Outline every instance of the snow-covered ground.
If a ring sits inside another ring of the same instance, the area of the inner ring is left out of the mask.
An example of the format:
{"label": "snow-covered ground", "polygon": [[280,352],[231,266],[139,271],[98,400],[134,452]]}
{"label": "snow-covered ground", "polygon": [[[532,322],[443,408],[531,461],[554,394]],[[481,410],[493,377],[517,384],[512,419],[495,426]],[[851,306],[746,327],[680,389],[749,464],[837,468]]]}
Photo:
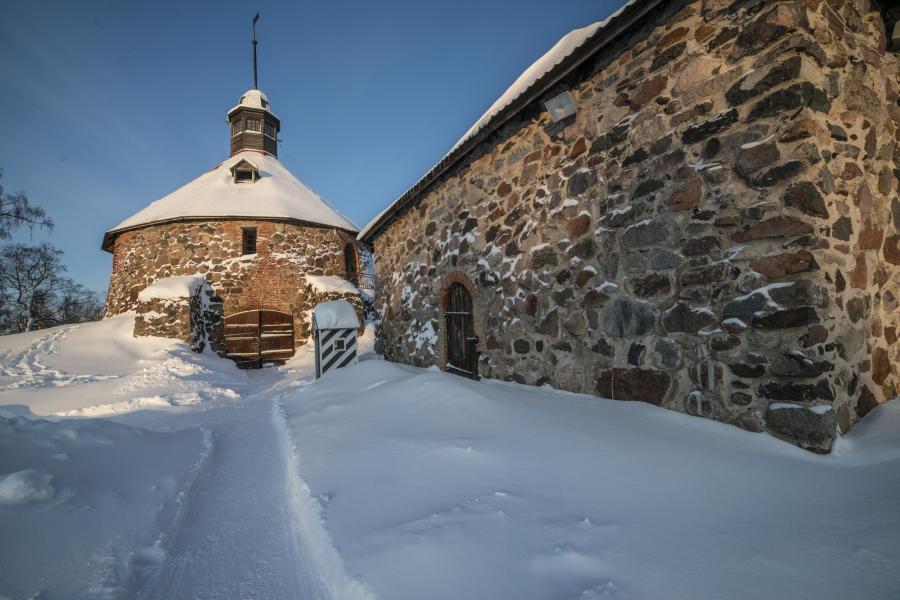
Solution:
{"label": "snow-covered ground", "polygon": [[177,341],[131,337],[131,315],[95,323],[0,338],[0,600],[26,598],[290,598],[341,599],[538,598],[581,599],[900,598],[900,400],[877,408],[826,456],[814,455],[766,436],[649,406],[492,381],[474,382],[443,373],[369,360],[312,382],[312,354],[303,351],[285,367],[246,372],[210,354],[197,355]]}

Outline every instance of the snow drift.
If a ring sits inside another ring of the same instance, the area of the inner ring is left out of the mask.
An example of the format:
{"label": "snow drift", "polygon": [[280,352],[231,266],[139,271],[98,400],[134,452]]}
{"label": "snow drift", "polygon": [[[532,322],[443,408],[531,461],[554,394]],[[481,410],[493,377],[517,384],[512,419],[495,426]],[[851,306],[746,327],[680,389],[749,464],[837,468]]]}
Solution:
{"label": "snow drift", "polygon": [[18,417],[0,420],[0,579],[0,593],[16,598],[117,598],[125,591],[136,589],[164,557],[162,542],[173,532],[185,499],[184,493],[205,458],[211,442],[202,430],[190,429],[174,433],[154,433],[106,421],[87,420],[45,421]]}
{"label": "snow drift", "polygon": [[[132,337],[130,314],[98,322],[0,338],[0,598],[209,598],[213,597],[403,599],[597,598],[699,600],[777,598],[833,600],[900,598],[900,400],[876,408],[826,456],[815,455],[770,437],[650,406],[493,381],[475,381],[372,359],[312,383],[313,353],[304,349],[284,367],[245,372],[211,354],[196,354],[180,341]],[[371,358],[372,324],[360,339],[361,355]]]}
{"label": "snow drift", "polygon": [[341,377],[323,379],[282,400],[298,458],[300,474],[320,503],[335,546],[341,551],[348,569],[370,585],[382,599],[532,598],[753,599],[757,598],[826,599],[900,598],[900,440],[900,400],[879,408],[838,444],[832,456],[817,456],[766,436],[650,406],[499,382],[474,382],[432,369],[426,370],[369,360],[342,372]]}

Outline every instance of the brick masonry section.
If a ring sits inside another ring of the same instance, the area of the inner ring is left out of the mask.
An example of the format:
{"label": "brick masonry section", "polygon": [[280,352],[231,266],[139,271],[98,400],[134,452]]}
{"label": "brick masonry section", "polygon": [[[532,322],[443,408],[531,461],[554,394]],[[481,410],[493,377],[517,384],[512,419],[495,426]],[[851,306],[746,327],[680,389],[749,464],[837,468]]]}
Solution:
{"label": "brick masonry section", "polygon": [[[900,161],[897,57],[886,52],[883,25],[876,7],[866,0],[742,1],[673,2],[611,50],[603,50],[541,98],[541,102],[569,88],[577,102],[577,115],[554,125],[538,101],[520,113],[428,189],[374,239],[378,274],[379,345],[388,359],[422,365],[443,364],[445,336],[440,297],[442,286],[462,273],[479,288],[474,300],[483,376],[642,401],[776,435],[817,452],[829,452],[836,430],[846,431],[876,405],[900,393],[900,205],[897,196]],[[432,327],[438,336],[420,335]]]}
{"label": "brick masonry section", "polygon": [[[216,220],[152,225],[120,234],[115,240],[113,250],[113,265],[106,307],[107,316],[138,309],[138,293],[159,278],[202,274],[222,301],[224,316],[245,310],[270,309],[294,314],[295,340],[298,346],[307,342],[311,337],[310,312],[318,302],[339,298],[347,299],[357,307],[362,323],[363,307],[358,295],[315,292],[303,275],[321,275],[344,276],[344,246],[348,243],[358,245],[352,236],[334,228],[312,227],[269,221],[239,220]],[[257,227],[257,254],[242,255],[242,228]]]}

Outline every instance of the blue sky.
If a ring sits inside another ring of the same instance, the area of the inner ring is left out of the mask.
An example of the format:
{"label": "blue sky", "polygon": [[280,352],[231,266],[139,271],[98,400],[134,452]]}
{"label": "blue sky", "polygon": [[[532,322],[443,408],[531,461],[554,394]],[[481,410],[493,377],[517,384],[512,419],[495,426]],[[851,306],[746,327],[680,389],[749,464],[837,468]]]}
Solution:
{"label": "blue sky", "polygon": [[98,248],[104,231],[217,164],[228,155],[225,113],[251,85],[250,18],[259,9],[260,89],[266,92],[282,123],[280,160],[299,177],[361,227],[430,168],[524,69],[568,31],[608,16],[623,0],[399,2],[155,2],[44,1],[4,2],[0,27],[0,112],[6,120],[0,140],[0,165],[6,190],[22,190],[54,216],[57,226],[52,235],[33,234],[32,241],[48,240],[64,251],[71,275],[89,287],[106,292],[111,258]]}

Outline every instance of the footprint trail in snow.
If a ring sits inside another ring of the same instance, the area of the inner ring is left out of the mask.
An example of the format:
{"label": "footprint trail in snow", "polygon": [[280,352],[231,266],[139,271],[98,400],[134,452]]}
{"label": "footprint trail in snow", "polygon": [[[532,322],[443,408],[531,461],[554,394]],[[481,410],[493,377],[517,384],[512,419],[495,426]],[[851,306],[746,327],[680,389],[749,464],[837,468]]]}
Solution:
{"label": "footprint trail in snow", "polygon": [[165,556],[155,580],[136,597],[148,599],[211,598],[274,598],[330,600],[367,600],[375,597],[361,585],[346,576],[339,554],[333,547],[318,513],[318,508],[298,474],[278,402],[264,391],[230,404],[207,410],[198,415],[198,424],[213,431],[213,448],[204,469],[198,476],[188,497],[186,511],[179,528],[165,545]]}
{"label": "footprint trail in snow", "polygon": [[117,378],[117,375],[79,375],[69,374],[46,366],[46,362],[57,354],[59,345],[72,331],[77,330],[78,326],[58,328],[51,333],[39,338],[30,345],[0,354],[0,382],[8,382],[0,386],[0,391],[32,387],[60,387]]}

